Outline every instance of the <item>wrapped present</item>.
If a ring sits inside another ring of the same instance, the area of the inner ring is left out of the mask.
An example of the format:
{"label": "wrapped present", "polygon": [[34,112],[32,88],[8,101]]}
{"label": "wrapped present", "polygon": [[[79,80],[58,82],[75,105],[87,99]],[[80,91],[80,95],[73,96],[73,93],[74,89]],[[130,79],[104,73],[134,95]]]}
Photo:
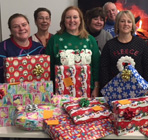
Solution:
{"label": "wrapped present", "polygon": [[135,132],[133,131],[139,130],[140,127],[146,124],[148,124],[148,96],[143,97],[135,98],[121,100],[117,100],[112,102],[113,109],[113,113],[112,118],[115,130],[115,134],[118,135],[122,135],[128,133]]}
{"label": "wrapped present", "polygon": [[42,81],[49,81],[50,79],[50,56],[46,55],[32,55],[30,56],[14,57],[10,57],[4,58],[4,72],[5,82],[10,83],[21,82]]}
{"label": "wrapped present", "polygon": [[25,83],[12,84],[8,83],[0,84],[0,126],[8,126],[13,125],[13,119],[14,113],[16,106],[20,105],[35,104],[50,104],[50,100],[53,95],[53,85],[52,81],[46,81],[44,82],[23,82]]}
{"label": "wrapped present", "polygon": [[111,112],[109,109],[95,99],[87,98],[83,98],[75,101],[64,103],[63,106],[68,113],[71,117],[71,119],[72,117],[75,124],[79,124],[93,121],[100,119],[108,118],[110,116]]}
{"label": "wrapped present", "polygon": [[55,78],[55,84],[56,94],[62,95],[63,94],[67,94],[76,97],[90,97],[90,66],[88,65],[74,65],[72,66],[63,65],[59,66],[55,66],[55,73],[56,77]]}
{"label": "wrapped present", "polygon": [[141,126],[139,131],[144,135],[148,137],[148,121],[142,126]]}
{"label": "wrapped present", "polygon": [[72,101],[78,100],[82,97],[79,97],[79,98],[68,95],[53,95],[53,97],[52,97],[50,102],[52,102],[50,103],[57,107],[62,107],[64,103]]}
{"label": "wrapped present", "polygon": [[55,117],[55,116],[63,114],[63,110],[60,108],[58,108],[52,105],[39,105],[31,104],[33,105],[29,104],[31,105],[17,106],[15,113],[15,117],[14,120],[15,126],[16,126],[24,130],[32,131],[39,130],[43,130],[43,126],[44,114],[46,110],[48,111],[49,115],[53,116],[51,117]]}
{"label": "wrapped present", "polygon": [[140,97],[146,95],[148,92],[148,82],[144,80],[134,67],[130,65],[129,64],[127,70],[124,70],[121,72],[115,77],[106,85],[105,86],[101,91],[102,95],[106,98],[105,99],[110,106],[111,106],[111,102],[115,100],[119,100],[123,99],[132,98]]}
{"label": "wrapped present", "polygon": [[89,140],[95,140],[104,137],[113,133],[113,129],[112,127],[111,120],[110,119],[106,119],[100,120],[95,121],[83,124],[79,124],[79,125],[74,124],[72,120],[69,116],[68,114],[64,114],[56,117],[59,121],[59,125],[47,125],[45,122],[43,128],[46,133],[50,135],[54,140]]}

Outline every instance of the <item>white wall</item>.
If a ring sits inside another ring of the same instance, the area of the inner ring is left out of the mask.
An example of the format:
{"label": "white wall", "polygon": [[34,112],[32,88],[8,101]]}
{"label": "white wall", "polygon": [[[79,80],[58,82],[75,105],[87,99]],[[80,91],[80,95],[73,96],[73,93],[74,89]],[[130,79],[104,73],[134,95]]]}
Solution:
{"label": "white wall", "polygon": [[71,5],[76,5],[77,7],[77,0],[0,0],[1,10],[1,34],[0,36],[2,40],[9,38],[10,32],[8,28],[8,23],[7,25],[8,19],[12,14],[17,13],[21,13],[27,16],[30,22],[31,30],[31,35],[35,33],[36,33],[37,29],[34,23],[34,20],[33,15],[35,10],[39,7],[44,7],[48,8],[51,12],[51,25],[49,31],[54,34],[58,29],[59,31],[59,25],[62,13],[65,8]]}

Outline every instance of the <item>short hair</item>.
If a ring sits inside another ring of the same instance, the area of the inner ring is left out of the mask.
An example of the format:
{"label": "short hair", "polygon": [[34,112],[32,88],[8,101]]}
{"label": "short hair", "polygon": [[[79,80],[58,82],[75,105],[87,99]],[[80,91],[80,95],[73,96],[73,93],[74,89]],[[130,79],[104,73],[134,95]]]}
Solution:
{"label": "short hair", "polygon": [[119,32],[119,22],[122,16],[122,15],[126,15],[131,19],[132,23],[132,29],[131,34],[134,34],[136,30],[136,27],[135,20],[134,16],[130,10],[123,10],[125,11],[121,11],[117,14],[115,22],[115,33],[118,34]]}
{"label": "short hair", "polygon": [[85,22],[87,27],[89,27],[91,23],[91,21],[94,17],[95,18],[100,16],[103,20],[105,25],[105,15],[102,8],[100,7],[96,7],[94,8],[93,8],[89,10],[86,11],[85,18]]}
{"label": "short hair", "polygon": [[107,14],[107,13],[106,9],[107,5],[112,4],[114,5],[116,9],[117,9],[116,5],[112,2],[106,2],[103,7],[103,11],[106,16]]}
{"label": "short hair", "polygon": [[29,25],[29,20],[28,19],[25,15],[18,13],[17,13],[13,14],[13,15],[9,17],[8,22],[8,27],[11,31],[11,24],[12,20],[19,17],[24,17],[22,18],[26,19],[26,20]]}
{"label": "short hair", "polygon": [[88,38],[88,33],[85,28],[85,25],[82,12],[81,11],[78,7],[74,6],[70,6],[66,8],[63,12],[61,18],[60,25],[61,29],[58,31],[56,32],[60,34],[61,34],[65,31],[66,31],[65,23],[65,19],[66,13],[70,10],[75,10],[79,13],[80,21],[79,34],[80,38]]}
{"label": "short hair", "polygon": [[44,11],[48,13],[51,18],[51,13],[49,9],[42,7],[39,8],[34,11],[34,20],[36,21],[38,17],[38,13]]}

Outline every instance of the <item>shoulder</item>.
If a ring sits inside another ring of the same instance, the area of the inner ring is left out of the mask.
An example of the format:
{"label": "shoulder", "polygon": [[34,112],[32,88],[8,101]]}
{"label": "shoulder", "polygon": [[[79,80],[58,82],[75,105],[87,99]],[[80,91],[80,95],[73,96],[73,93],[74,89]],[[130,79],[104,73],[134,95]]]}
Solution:
{"label": "shoulder", "polygon": [[1,47],[8,44],[9,46],[11,42],[12,43],[11,39],[9,38],[5,40],[1,42],[0,41],[0,45]]}

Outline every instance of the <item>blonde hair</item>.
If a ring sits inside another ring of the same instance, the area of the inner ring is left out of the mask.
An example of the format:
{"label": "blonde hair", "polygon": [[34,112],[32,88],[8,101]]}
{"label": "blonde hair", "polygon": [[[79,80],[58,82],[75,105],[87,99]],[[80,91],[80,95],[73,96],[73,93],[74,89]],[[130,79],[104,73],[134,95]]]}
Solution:
{"label": "blonde hair", "polygon": [[78,7],[74,6],[69,6],[71,7],[67,7],[62,14],[60,24],[61,29],[58,31],[56,32],[59,34],[61,34],[66,31],[65,23],[65,19],[66,13],[70,10],[76,10],[79,14],[80,19],[79,34],[80,38],[88,38],[88,33],[85,28],[85,25],[82,12],[81,11]]}
{"label": "blonde hair", "polygon": [[119,22],[122,16],[125,15],[126,15],[131,19],[132,23],[132,29],[131,34],[134,34],[136,30],[136,27],[135,20],[134,16],[130,10],[124,10],[126,11],[121,11],[117,14],[115,22],[115,33],[118,34],[119,34]]}

